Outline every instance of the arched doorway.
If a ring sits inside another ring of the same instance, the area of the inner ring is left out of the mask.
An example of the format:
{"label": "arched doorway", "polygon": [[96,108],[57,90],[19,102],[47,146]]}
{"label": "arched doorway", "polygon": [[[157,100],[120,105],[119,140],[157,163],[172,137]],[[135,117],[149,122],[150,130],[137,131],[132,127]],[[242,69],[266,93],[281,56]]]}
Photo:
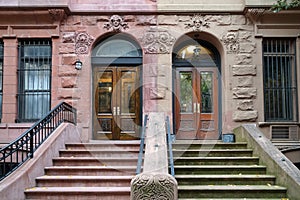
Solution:
{"label": "arched doorway", "polygon": [[141,122],[142,102],[141,72],[142,56],[142,51],[140,47],[133,39],[126,35],[122,34],[116,34],[118,35],[108,37],[100,42],[93,50],[92,54],[93,80],[93,92],[94,96],[93,101],[93,139],[112,139],[116,140],[123,139],[135,139],[139,138],[139,130]]}
{"label": "arched doorway", "polygon": [[221,78],[220,55],[216,48],[208,42],[203,40],[189,38],[177,44],[173,52],[173,89],[174,93],[173,100],[173,108],[174,128],[177,139],[219,139],[221,135],[221,102],[222,98],[221,89]]}

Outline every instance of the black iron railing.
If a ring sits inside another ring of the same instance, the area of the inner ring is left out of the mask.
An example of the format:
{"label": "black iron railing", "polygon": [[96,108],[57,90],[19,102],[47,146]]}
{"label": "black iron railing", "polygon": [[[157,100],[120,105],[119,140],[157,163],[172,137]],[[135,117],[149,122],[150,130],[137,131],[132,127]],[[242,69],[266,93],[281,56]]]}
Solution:
{"label": "black iron railing", "polygon": [[140,147],[139,153],[137,166],[136,173],[136,174],[140,174],[141,173],[141,169],[143,161],[144,146],[145,144],[145,131],[148,119],[148,115],[145,115],[144,122],[143,127],[142,125],[140,137],[141,138]]}
{"label": "black iron railing", "polygon": [[170,174],[174,177],[175,177],[174,162],[172,146],[172,141],[173,143],[171,136],[170,123],[169,116],[167,116],[166,119],[166,123],[167,135],[167,139],[169,159]]}
{"label": "black iron railing", "polygon": [[37,122],[28,130],[15,140],[0,150],[0,180],[5,178],[19,167],[26,161],[31,158],[33,158],[34,153],[37,149],[51,134],[58,126],[64,122],[68,122],[76,125],[76,120],[77,118],[76,113],[76,109],[64,102],[62,102],[53,109],[42,119]]}

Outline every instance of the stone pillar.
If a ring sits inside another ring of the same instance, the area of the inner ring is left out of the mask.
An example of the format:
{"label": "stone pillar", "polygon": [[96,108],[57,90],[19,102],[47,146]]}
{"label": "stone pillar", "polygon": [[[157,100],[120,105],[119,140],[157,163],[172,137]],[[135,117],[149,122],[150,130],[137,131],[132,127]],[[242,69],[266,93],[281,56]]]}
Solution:
{"label": "stone pillar", "polygon": [[2,123],[14,123],[16,118],[17,112],[17,97],[16,99],[18,86],[17,84],[18,82],[17,78],[18,56],[18,45],[17,38],[15,37],[8,37],[3,39],[4,45],[4,52],[3,75],[6,75],[3,79],[3,94],[2,117]]}

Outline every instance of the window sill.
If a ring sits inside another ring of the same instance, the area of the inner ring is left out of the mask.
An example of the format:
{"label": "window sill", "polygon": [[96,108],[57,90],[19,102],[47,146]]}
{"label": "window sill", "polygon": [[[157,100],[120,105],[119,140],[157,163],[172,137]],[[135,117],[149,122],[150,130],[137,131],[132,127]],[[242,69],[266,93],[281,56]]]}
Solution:
{"label": "window sill", "polygon": [[298,122],[258,122],[258,126],[261,127],[275,125],[296,125],[300,126],[300,123]]}

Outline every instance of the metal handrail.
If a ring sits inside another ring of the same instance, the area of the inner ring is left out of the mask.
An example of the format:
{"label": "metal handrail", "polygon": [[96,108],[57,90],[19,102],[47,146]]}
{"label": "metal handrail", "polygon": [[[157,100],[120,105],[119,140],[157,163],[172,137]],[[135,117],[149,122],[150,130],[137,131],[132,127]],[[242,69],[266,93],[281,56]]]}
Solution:
{"label": "metal handrail", "polygon": [[141,172],[142,163],[143,159],[144,148],[145,142],[145,131],[148,119],[148,115],[146,114],[144,119],[144,123],[141,130],[140,139],[141,137],[140,148],[138,158],[137,168],[136,171],[136,175],[140,174]]}
{"label": "metal handrail", "polygon": [[29,159],[33,157],[34,153],[38,148],[54,131],[58,126],[64,122],[68,122],[77,125],[77,112],[75,108],[64,102],[63,101],[45,115],[45,117],[38,121],[33,126],[12,142],[0,150],[0,181],[6,177],[14,171]]}
{"label": "metal handrail", "polygon": [[169,155],[169,159],[170,171],[172,176],[175,177],[174,162],[173,154],[172,145],[172,140],[171,136],[170,123],[169,116],[167,116],[166,119],[167,136],[168,150]]}

